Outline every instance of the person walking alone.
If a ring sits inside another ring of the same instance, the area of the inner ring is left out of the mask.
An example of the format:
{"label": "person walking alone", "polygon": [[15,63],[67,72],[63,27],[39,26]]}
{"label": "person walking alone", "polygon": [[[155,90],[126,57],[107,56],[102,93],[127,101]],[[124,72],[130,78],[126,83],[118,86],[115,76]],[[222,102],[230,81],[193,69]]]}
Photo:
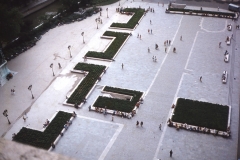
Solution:
{"label": "person walking alone", "polygon": [[161,124],[160,122],[159,128],[161,131]]}
{"label": "person walking alone", "polygon": [[139,121],[137,121],[136,124],[137,127],[139,125]]}
{"label": "person walking alone", "polygon": [[172,157],[173,152],[174,151],[170,150],[170,157]]}

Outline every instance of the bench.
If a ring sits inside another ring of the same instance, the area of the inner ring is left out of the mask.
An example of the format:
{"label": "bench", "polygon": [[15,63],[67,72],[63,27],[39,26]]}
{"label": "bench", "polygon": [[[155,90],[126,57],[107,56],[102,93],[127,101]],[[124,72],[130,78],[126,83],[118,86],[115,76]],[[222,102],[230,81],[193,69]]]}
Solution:
{"label": "bench", "polygon": [[227,25],[228,32],[229,31],[233,30],[232,29],[232,25],[231,24]]}
{"label": "bench", "polygon": [[227,71],[223,71],[222,78],[222,83],[226,83],[227,81]]}
{"label": "bench", "polygon": [[224,61],[227,62],[229,62],[229,56],[231,55],[227,54],[224,56]]}
{"label": "bench", "polygon": [[231,43],[231,38],[227,36],[226,43],[228,45],[232,44]]}

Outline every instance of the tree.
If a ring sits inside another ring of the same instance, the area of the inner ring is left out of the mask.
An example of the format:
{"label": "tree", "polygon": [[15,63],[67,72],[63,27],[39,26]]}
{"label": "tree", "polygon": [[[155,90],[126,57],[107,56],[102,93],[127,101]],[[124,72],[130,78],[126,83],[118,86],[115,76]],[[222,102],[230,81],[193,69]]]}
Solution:
{"label": "tree", "polygon": [[4,5],[1,5],[0,3],[0,49],[1,47],[3,42],[7,42],[17,37],[17,36],[20,32],[20,26],[22,22],[21,14],[15,9],[10,9]]}

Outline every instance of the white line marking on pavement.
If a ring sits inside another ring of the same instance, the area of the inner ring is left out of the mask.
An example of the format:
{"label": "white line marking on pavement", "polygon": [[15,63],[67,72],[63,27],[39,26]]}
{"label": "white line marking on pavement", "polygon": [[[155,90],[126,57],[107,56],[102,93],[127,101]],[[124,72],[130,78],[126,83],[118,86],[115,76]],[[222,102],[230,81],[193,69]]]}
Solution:
{"label": "white line marking on pavement", "polygon": [[124,125],[123,124],[119,124],[119,128],[118,128],[113,136],[106,147],[105,148],[101,155],[100,156],[98,160],[104,160],[104,159],[111,148],[113,144],[122,130]]}
{"label": "white line marking on pavement", "polygon": [[186,64],[184,69],[187,70],[191,71],[193,70],[187,69],[187,68],[189,61],[190,57],[191,57],[194,46],[199,32],[198,30],[197,32],[194,39],[190,52],[189,56],[188,56]]}
{"label": "white line marking on pavement", "polygon": [[[157,159],[157,155],[159,154],[160,147],[162,146],[162,142],[166,132],[167,128],[167,124],[165,124],[160,138],[156,151],[154,156],[153,160],[156,160]],[[180,80],[177,90],[174,96],[173,102],[172,102],[173,104],[176,100],[176,98],[180,89],[180,87],[182,83],[184,75],[188,73],[183,73]],[[170,116],[172,112],[172,109],[170,109],[170,110],[167,117],[171,117]]]}
{"label": "white line marking on pavement", "polygon": [[207,32],[214,33],[224,32],[226,30],[227,26],[227,20],[225,21],[225,25],[223,29],[219,31],[210,31],[204,28],[203,27],[202,22],[203,24],[204,18],[202,18],[200,24],[201,29]]}
{"label": "white line marking on pavement", "polygon": [[115,133],[107,145],[102,153],[99,158],[99,160],[103,160],[104,159],[111,148],[118,136],[122,130],[124,126],[123,124],[110,122],[106,121],[93,118],[81,116],[77,116],[77,117],[87,119],[101,122],[105,123],[114,124],[119,126]]}
{"label": "white line marking on pavement", "polygon": [[[165,56],[164,57],[164,58],[161,64],[159,69],[158,70],[156,75],[155,73],[155,76],[151,83],[149,87],[145,93],[144,97],[146,97],[146,96],[150,90],[153,85],[153,84],[155,81],[164,63],[168,55],[168,53],[170,50],[170,48],[169,48]],[[172,41],[173,43],[175,39],[181,24],[183,17],[184,16],[182,16],[179,23],[178,29],[177,29]]]}
{"label": "white line marking on pavement", "polygon": [[77,115],[77,117],[87,119],[96,121],[106,123],[119,125],[123,125],[124,124],[110,122],[108,121],[96,119],[94,118],[81,116]]}

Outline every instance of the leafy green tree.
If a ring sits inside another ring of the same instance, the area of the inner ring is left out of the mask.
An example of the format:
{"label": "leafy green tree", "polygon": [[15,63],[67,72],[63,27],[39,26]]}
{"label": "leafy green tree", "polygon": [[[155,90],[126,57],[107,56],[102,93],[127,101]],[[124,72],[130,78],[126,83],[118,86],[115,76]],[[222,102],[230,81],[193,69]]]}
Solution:
{"label": "leafy green tree", "polygon": [[0,47],[1,47],[3,42],[7,42],[15,38],[20,32],[20,26],[22,22],[21,14],[15,9],[10,9],[4,5],[1,5],[0,3]]}

